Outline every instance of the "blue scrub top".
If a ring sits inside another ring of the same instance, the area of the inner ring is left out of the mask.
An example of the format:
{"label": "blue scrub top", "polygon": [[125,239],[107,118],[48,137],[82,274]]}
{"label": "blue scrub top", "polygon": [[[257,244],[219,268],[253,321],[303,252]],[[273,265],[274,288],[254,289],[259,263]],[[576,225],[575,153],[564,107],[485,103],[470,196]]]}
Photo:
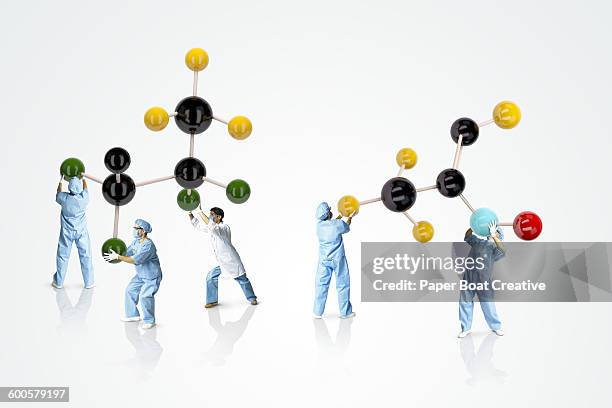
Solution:
{"label": "blue scrub top", "polygon": [[86,227],[86,220],[85,211],[89,201],[89,194],[87,189],[85,189],[78,194],[73,195],[67,192],[58,192],[56,195],[56,201],[62,208],[60,217],[61,227],[72,231],[83,231]]}
{"label": "blue scrub top", "polygon": [[465,238],[465,242],[469,244],[471,247],[468,257],[473,259],[482,258],[482,262],[485,266],[481,269],[478,269],[477,262],[473,268],[467,269],[463,276],[463,279],[471,283],[475,283],[490,282],[492,278],[493,263],[497,261],[505,256],[505,252],[499,248],[494,241],[486,239],[481,239],[472,234]]}
{"label": "blue scrub top", "polygon": [[320,259],[337,259],[345,256],[342,234],[346,233],[350,231],[350,227],[344,220],[336,219],[331,220],[317,221],[317,234],[320,246],[319,251],[319,255]]}
{"label": "blue scrub top", "polygon": [[127,249],[126,255],[133,258],[135,262],[136,274],[143,279],[155,279],[161,276],[162,273],[159,258],[158,259],[156,248],[152,240],[147,238],[141,243],[139,237],[131,243]]}

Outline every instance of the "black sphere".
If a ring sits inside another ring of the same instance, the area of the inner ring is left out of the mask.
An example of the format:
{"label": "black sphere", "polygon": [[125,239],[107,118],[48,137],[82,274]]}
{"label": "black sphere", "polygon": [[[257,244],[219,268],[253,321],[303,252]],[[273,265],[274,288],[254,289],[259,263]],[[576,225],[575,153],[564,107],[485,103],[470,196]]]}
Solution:
{"label": "black sphere", "polygon": [[381,192],[381,198],[384,205],[390,210],[396,212],[403,212],[412,207],[416,200],[416,190],[413,184],[405,178],[401,177],[396,177],[387,181],[384,185]]}
{"label": "black sphere", "polygon": [[135,196],[136,188],[135,184],[131,177],[125,174],[119,174],[119,182],[117,182],[117,175],[113,174],[105,179],[102,186],[102,192],[106,201],[112,205],[121,206],[128,204]]}
{"label": "black sphere", "polygon": [[466,182],[464,177],[462,173],[458,170],[451,168],[446,169],[439,173],[436,180],[436,187],[441,194],[446,197],[450,198],[459,196],[463,192],[465,188]]}
{"label": "black sphere", "polygon": [[189,134],[199,134],[205,131],[211,124],[213,117],[211,106],[202,98],[195,96],[190,96],[180,101],[175,109],[176,114],[175,121],[180,130]]}
{"label": "black sphere", "polygon": [[131,160],[129,153],[124,149],[120,147],[114,147],[105,154],[104,161],[106,168],[113,173],[117,174],[125,172],[130,166]]}
{"label": "black sphere", "polygon": [[458,144],[459,136],[463,134],[462,143],[463,146],[467,146],[471,145],[477,141],[479,134],[479,128],[477,123],[471,119],[467,118],[460,118],[455,121],[452,125],[450,131],[451,136],[454,142]]}
{"label": "black sphere", "polygon": [[202,178],[206,176],[206,169],[203,163],[199,160],[192,157],[182,159],[177,164],[174,172],[177,183],[182,187],[186,189],[194,189],[203,184]]}

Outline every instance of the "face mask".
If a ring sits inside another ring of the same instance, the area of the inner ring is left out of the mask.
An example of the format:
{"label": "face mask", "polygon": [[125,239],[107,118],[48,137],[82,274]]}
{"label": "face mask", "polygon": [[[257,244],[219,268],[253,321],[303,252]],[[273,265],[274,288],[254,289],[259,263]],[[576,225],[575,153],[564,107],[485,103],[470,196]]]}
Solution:
{"label": "face mask", "polygon": [[140,238],[139,231],[138,229],[133,229],[133,237],[136,238]]}

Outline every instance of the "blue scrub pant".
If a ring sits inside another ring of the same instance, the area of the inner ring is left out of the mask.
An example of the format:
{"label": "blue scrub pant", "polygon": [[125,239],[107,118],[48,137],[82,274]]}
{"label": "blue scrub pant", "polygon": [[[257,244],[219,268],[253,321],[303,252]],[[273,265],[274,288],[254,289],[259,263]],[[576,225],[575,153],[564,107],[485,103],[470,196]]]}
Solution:
{"label": "blue scrub pant", "polygon": [[[207,273],[206,284],[206,304],[214,303],[218,301],[218,279],[221,273],[221,269],[220,266],[217,266]],[[246,298],[250,301],[257,299],[253,289],[251,283],[246,274],[244,274],[234,279],[234,280],[239,283]]]}
{"label": "blue scrub pant", "polygon": [[78,251],[84,284],[86,287],[91,286],[94,282],[94,278],[89,235],[87,229],[82,232],[75,231],[71,231],[61,228],[58,242],[56,260],[56,272],[53,277],[54,283],[59,286],[63,286],[67,270],[68,264],[73,242],[75,243]]}
{"label": "blue scrub pant", "polygon": [[[460,294],[459,307],[459,318],[461,325],[462,331],[470,330],[471,328],[473,316],[473,309],[474,307],[473,300],[478,291],[471,290],[462,290]],[[479,302],[486,321],[491,330],[497,330],[501,328],[501,323],[497,314],[495,304],[492,298],[480,297],[479,295]]]}
{"label": "blue scrub pant", "polygon": [[143,312],[143,322],[152,324],[155,323],[155,295],[159,289],[160,283],[162,278],[161,274],[158,278],[152,279],[143,279],[136,274],[129,283],[125,292],[125,317],[134,317],[139,316],[139,312],[136,306],[139,301]]}
{"label": "blue scrub pant", "polygon": [[317,316],[321,316],[324,311],[331,278],[333,273],[336,272],[336,286],[339,305],[340,316],[346,316],[352,313],[352,306],[350,300],[350,279],[348,265],[345,255],[336,260],[320,260],[316,275],[315,284],[315,297],[313,313]]}

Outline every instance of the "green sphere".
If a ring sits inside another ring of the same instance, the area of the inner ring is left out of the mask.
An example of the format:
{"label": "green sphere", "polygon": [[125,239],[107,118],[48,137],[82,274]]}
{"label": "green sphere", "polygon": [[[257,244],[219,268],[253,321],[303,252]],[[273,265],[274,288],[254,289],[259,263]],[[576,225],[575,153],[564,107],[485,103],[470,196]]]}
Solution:
{"label": "green sphere", "polygon": [[192,211],[196,209],[200,204],[200,196],[198,192],[194,189],[191,190],[191,194],[188,194],[188,189],[183,189],[178,193],[177,198],[177,203],[180,208],[185,211]]}
{"label": "green sphere", "polygon": [[237,204],[241,204],[245,202],[249,199],[251,191],[250,187],[246,181],[240,179],[236,179],[229,183],[226,189],[226,194],[229,200],[233,203]]}
{"label": "green sphere", "polygon": [[69,181],[71,178],[76,177],[82,178],[82,175],[85,171],[85,167],[82,161],[76,158],[68,158],[62,162],[60,168],[60,172],[66,181]]}
{"label": "green sphere", "polygon": [[[110,253],[110,249],[113,249],[117,254],[121,255],[125,255],[127,250],[127,245],[120,239],[116,238],[112,238],[105,241],[102,246],[102,256],[106,253]],[[109,262],[115,264],[121,262],[118,260],[114,260]]]}

